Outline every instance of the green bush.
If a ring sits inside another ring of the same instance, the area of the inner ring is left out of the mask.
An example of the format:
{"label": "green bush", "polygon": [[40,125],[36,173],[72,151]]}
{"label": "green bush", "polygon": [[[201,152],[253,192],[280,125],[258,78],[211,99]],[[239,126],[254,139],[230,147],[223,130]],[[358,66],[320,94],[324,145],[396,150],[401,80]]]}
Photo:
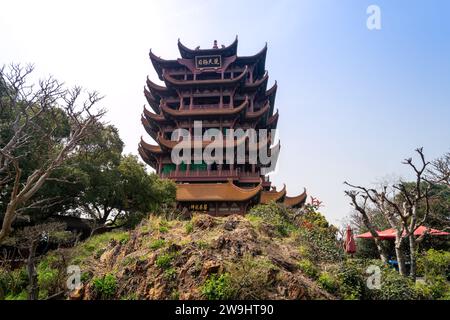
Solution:
{"label": "green bush", "polygon": [[192,222],[190,220],[187,224],[186,222],[185,229],[186,233],[189,234],[193,232],[194,227]]}
{"label": "green bush", "polygon": [[226,264],[226,269],[230,277],[231,290],[233,293],[233,298],[241,300],[261,300],[268,299],[268,293],[274,282],[279,268],[274,265],[267,257],[255,257],[250,254],[244,254],[242,259],[232,262]]}
{"label": "green bush", "polygon": [[95,293],[97,294],[100,299],[112,299],[114,296],[116,292],[117,288],[117,284],[116,277],[112,274],[106,274],[105,276],[101,277],[94,278],[92,283]]}
{"label": "green bush", "polygon": [[170,300],[179,300],[180,296],[180,295],[179,291],[175,290],[174,289],[171,293],[170,298]]}
{"label": "green bush", "polygon": [[164,271],[164,278],[169,281],[174,280],[176,279],[177,273],[175,268],[171,267],[170,267]]}
{"label": "green bush", "polygon": [[59,257],[51,253],[44,256],[41,260],[37,266],[36,270],[38,275],[39,297],[41,299],[45,299],[50,295],[54,294],[58,292],[61,285],[61,274],[62,262]]}
{"label": "green bush", "polygon": [[25,300],[26,298],[26,290],[28,283],[28,276],[25,267],[13,270],[3,269],[5,268],[0,268],[0,300],[4,299],[11,300],[23,296],[23,292],[25,292]]}
{"label": "green bush", "polygon": [[435,299],[446,299],[445,297],[449,295],[450,291],[450,286],[446,280],[447,279],[440,275],[432,278],[432,280],[428,279],[427,279],[426,283],[431,293],[432,298]]}
{"label": "green bush", "polygon": [[154,250],[156,250],[164,246],[165,244],[165,240],[163,239],[157,239],[153,241],[150,244],[150,248]]}
{"label": "green bush", "polygon": [[383,267],[381,275],[381,290],[370,290],[370,294],[372,295],[374,299],[385,300],[411,300],[416,299],[415,285],[409,277],[402,276],[394,269],[390,267]]}
{"label": "green bush", "polygon": [[206,280],[201,289],[202,295],[209,300],[227,300],[233,298],[233,291],[231,287],[231,279],[229,273],[224,273],[219,276],[215,274],[212,275]]}
{"label": "green bush", "polygon": [[416,283],[414,287],[416,299],[421,300],[429,300],[433,299],[433,294],[431,288],[424,282],[416,282]]}
{"label": "green bush", "polygon": [[337,277],[339,288],[339,292],[342,298],[346,300],[355,300],[363,298],[365,287],[365,281],[362,270],[358,267],[358,263],[350,261],[345,261],[340,267],[337,273]]}
{"label": "green bush", "polygon": [[74,249],[72,258],[70,264],[77,264],[79,265],[83,263],[83,261],[91,257],[96,253],[100,254],[104,252],[105,249],[111,241],[116,241],[122,243],[124,243],[129,240],[129,233],[121,231],[112,231],[101,234],[92,236],[84,242],[79,245]]}
{"label": "green bush", "polygon": [[262,205],[258,205],[252,208],[249,213],[249,218],[255,221],[254,217],[263,219],[262,220],[266,223],[274,227],[277,235],[281,237],[285,237],[289,235],[291,231],[296,229],[295,225],[291,222],[289,210],[273,202]]}
{"label": "green bush", "polygon": [[198,248],[202,250],[207,249],[211,246],[208,243],[208,242],[201,240],[200,240],[195,243]]}
{"label": "green bush", "polygon": [[19,293],[15,295],[11,293],[6,296],[5,299],[6,300],[27,300],[28,298],[28,292],[25,290],[24,290]]}
{"label": "green bush", "polygon": [[319,272],[318,268],[309,260],[305,259],[303,259],[299,261],[298,264],[299,269],[309,277],[313,279],[317,279]]}
{"label": "green bush", "polygon": [[442,276],[450,280],[450,252],[441,250],[429,249],[427,252],[418,258],[418,271],[424,275],[427,279],[431,279],[437,276]]}
{"label": "green bush", "polygon": [[156,266],[162,269],[168,269],[171,265],[173,259],[173,255],[169,253],[163,253],[157,257],[155,262]]}
{"label": "green bush", "polygon": [[326,272],[322,272],[317,280],[320,287],[325,290],[332,294],[336,293],[338,289],[338,285],[337,281],[330,273]]}
{"label": "green bush", "polygon": [[303,246],[307,246],[308,257],[314,261],[332,262],[341,261],[344,255],[341,247],[337,243],[335,234],[332,230],[312,226],[308,227],[301,227],[296,234],[298,243],[299,241]]}

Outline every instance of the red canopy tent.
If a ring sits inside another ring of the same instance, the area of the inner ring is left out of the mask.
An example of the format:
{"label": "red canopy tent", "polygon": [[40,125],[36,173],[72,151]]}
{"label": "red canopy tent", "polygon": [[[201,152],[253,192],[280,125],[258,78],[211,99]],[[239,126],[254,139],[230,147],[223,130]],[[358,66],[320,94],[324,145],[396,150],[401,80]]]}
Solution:
{"label": "red canopy tent", "polygon": [[[433,236],[441,236],[450,235],[450,233],[442,231],[436,229],[428,228],[424,226],[418,226],[414,232],[415,237],[416,236],[421,236],[425,234],[426,233]],[[392,228],[381,231],[377,231],[378,236],[382,240],[386,240],[395,239],[396,230]],[[373,238],[372,234],[369,232],[365,232],[367,233],[360,234],[356,236],[356,238],[360,238],[367,239]],[[402,236],[404,237],[406,232],[404,232]]]}

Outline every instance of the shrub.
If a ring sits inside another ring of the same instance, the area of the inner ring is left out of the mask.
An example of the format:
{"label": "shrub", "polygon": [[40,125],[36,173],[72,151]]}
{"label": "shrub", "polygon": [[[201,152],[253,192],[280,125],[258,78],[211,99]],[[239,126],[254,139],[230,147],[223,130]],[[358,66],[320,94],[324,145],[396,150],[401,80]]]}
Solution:
{"label": "shrub", "polygon": [[173,259],[173,255],[168,253],[164,253],[160,255],[159,255],[156,260],[155,262],[156,266],[162,269],[168,269],[171,265]]}
{"label": "shrub", "polygon": [[254,221],[258,219],[253,218],[255,217],[260,218],[266,223],[274,227],[278,236],[283,237],[288,236],[291,231],[295,230],[295,226],[290,220],[288,209],[285,208],[273,202],[270,203],[262,205],[258,205],[254,207],[250,210],[249,215],[250,219]]}
{"label": "shrub", "polygon": [[180,295],[179,291],[175,290],[174,289],[171,293],[170,299],[173,300],[179,300],[180,296]]}
{"label": "shrub", "polygon": [[437,276],[443,276],[450,280],[450,252],[441,250],[430,249],[418,259],[418,269],[423,272],[423,273],[427,279],[431,279]]}
{"label": "shrub", "polygon": [[318,279],[318,283],[321,288],[333,294],[337,292],[338,288],[338,284],[337,281],[330,273],[326,272],[322,272],[319,277]]}
{"label": "shrub", "polygon": [[130,293],[120,298],[120,300],[138,300],[138,297],[136,293]]}
{"label": "shrub", "polygon": [[309,260],[307,259],[303,259],[298,262],[298,266],[301,271],[309,277],[313,279],[316,279],[319,273],[319,272],[318,268]]}
{"label": "shrub", "polygon": [[253,299],[267,299],[267,293],[270,286],[275,278],[275,273],[279,270],[267,258],[255,257],[247,253],[242,259],[234,263],[229,263],[226,268],[230,277],[230,283],[232,291],[234,294],[234,299],[241,299],[246,300]]}
{"label": "shrub", "polygon": [[339,287],[339,292],[342,298],[346,300],[354,300],[361,299],[364,293],[365,283],[364,278],[361,271],[355,262],[345,261],[339,269],[337,274],[337,278]]}
{"label": "shrub", "polygon": [[306,259],[310,259],[311,255],[311,252],[309,246],[305,245],[300,245],[298,249],[298,251],[301,257]]}
{"label": "shrub", "polygon": [[22,291],[16,295],[12,294],[13,293],[8,294],[5,298],[5,300],[27,300],[28,298],[28,292],[25,290]]}
{"label": "shrub", "polygon": [[134,256],[129,256],[125,257],[122,261],[122,265],[125,266],[131,265],[131,264],[135,262],[138,258]]}
{"label": "shrub", "polygon": [[26,290],[28,283],[28,276],[25,267],[13,270],[11,270],[0,268],[0,300],[4,299],[11,300],[18,298],[23,295],[23,292],[25,292],[25,300],[27,295]]}
{"label": "shrub", "polygon": [[117,288],[117,284],[116,277],[112,274],[106,274],[106,275],[102,277],[98,277],[93,279],[93,287],[96,294],[102,299],[109,299],[113,298],[116,292]]}
{"label": "shrub", "polygon": [[194,227],[192,222],[190,220],[187,224],[186,222],[185,229],[186,233],[189,234],[193,232]]}
{"label": "shrub", "polygon": [[334,262],[339,261],[343,259],[343,251],[339,246],[336,240],[335,233],[327,229],[312,226],[310,227],[302,227],[298,230],[297,235],[297,239],[303,246],[307,246],[308,257],[314,261]]}
{"label": "shrub", "polygon": [[164,277],[165,279],[170,281],[171,280],[175,280],[176,278],[177,273],[175,269],[172,267],[170,267],[164,271]]}
{"label": "shrub", "polygon": [[450,291],[450,286],[447,282],[445,278],[442,276],[436,276],[431,280],[427,280],[427,285],[431,293],[432,298],[435,299],[441,299],[448,295]]}
{"label": "shrub", "polygon": [[197,245],[198,249],[205,250],[203,249],[208,249],[210,246],[207,241],[200,240],[196,242],[196,247]]}
{"label": "shrub", "polygon": [[80,279],[82,283],[86,283],[89,282],[93,275],[92,273],[87,271],[88,272],[82,272],[81,277],[81,279]]}
{"label": "shrub", "polygon": [[156,250],[164,246],[165,244],[165,240],[163,239],[157,239],[153,241],[150,244],[150,248],[154,250]]}
{"label": "shrub", "polygon": [[61,276],[60,269],[61,265],[57,266],[60,262],[57,256],[49,254],[44,256],[36,268],[38,276],[39,294],[39,299],[44,299],[48,297],[48,296],[57,292],[60,285]]}
{"label": "shrub", "polygon": [[92,256],[96,253],[100,254],[104,252],[105,249],[112,240],[122,243],[128,241],[129,237],[129,232],[112,231],[101,234],[92,236],[84,242],[77,246],[74,250],[73,256],[71,260],[71,264],[82,264],[82,262]]}
{"label": "shrub", "polygon": [[201,289],[202,295],[209,300],[225,300],[233,298],[233,291],[231,287],[231,278],[228,273],[224,273],[219,276],[215,274],[212,275],[206,280]]}
{"label": "shrub", "polygon": [[162,233],[167,233],[169,230],[169,225],[167,221],[166,220],[162,220],[160,221],[159,232]]}
{"label": "shrub", "polygon": [[414,287],[416,299],[421,300],[429,300],[433,299],[433,294],[431,288],[424,282],[416,282],[415,287]]}
{"label": "shrub", "polygon": [[367,293],[374,299],[387,300],[411,300],[416,298],[416,293],[414,289],[414,284],[410,278],[401,275],[394,269],[390,267],[385,266],[382,270],[381,277],[381,290],[371,290]]}

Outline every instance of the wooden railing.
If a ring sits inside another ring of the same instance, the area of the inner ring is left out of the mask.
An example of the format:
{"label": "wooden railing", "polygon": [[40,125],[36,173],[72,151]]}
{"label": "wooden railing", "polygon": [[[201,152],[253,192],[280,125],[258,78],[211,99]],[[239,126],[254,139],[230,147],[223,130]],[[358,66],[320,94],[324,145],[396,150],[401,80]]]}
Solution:
{"label": "wooden railing", "polygon": [[228,178],[236,179],[245,178],[259,178],[261,174],[257,173],[247,172],[243,172],[238,169],[231,170],[204,170],[176,171],[160,174],[164,178],[178,179],[189,178],[209,178],[213,179]]}

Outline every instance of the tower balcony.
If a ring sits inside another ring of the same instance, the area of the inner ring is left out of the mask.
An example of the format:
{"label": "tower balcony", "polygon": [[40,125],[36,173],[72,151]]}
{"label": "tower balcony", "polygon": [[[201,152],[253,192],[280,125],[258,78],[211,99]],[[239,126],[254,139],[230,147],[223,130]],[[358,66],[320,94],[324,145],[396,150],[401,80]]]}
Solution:
{"label": "tower balcony", "polygon": [[238,169],[234,169],[232,170],[199,170],[175,171],[160,174],[161,178],[171,179],[176,181],[183,182],[216,181],[219,182],[231,180],[247,183],[256,183],[260,182],[261,177],[260,173],[256,172],[243,172]]}
{"label": "tower balcony", "polygon": [[234,108],[232,105],[228,104],[222,104],[216,103],[218,104],[193,104],[190,106],[188,105],[184,107],[184,109],[201,110],[216,110],[222,108],[226,109],[230,109]]}

